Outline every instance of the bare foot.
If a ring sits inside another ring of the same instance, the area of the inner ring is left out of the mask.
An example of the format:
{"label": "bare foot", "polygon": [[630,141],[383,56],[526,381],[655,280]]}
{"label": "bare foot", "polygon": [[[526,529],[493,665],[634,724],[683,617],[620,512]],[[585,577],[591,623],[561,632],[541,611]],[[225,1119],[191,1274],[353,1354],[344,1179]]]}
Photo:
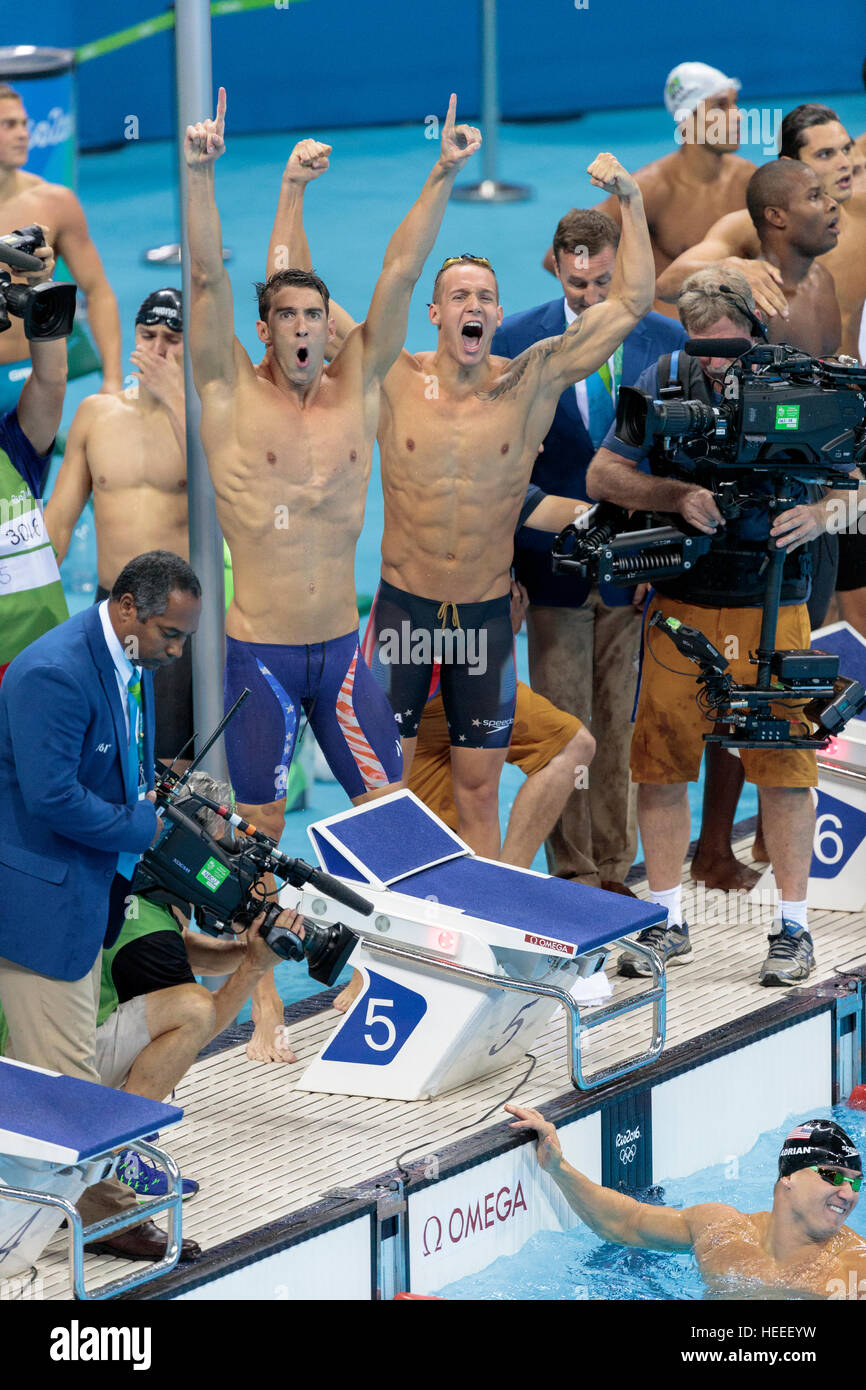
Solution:
{"label": "bare foot", "polygon": [[288,1044],[288,1030],[285,1024],[278,1024],[259,1022],[255,1027],[253,1035],[245,1049],[247,1059],[268,1062],[293,1063],[298,1060]]}
{"label": "bare foot", "polygon": [[352,977],[349,983],[334,1000],[333,1007],[336,1011],[343,1013],[347,1012],[360,992],[363,984],[363,977],[359,971],[353,969]]}
{"label": "bare foot", "polygon": [[697,858],[693,859],[690,869],[690,877],[692,881],[701,882],[710,890],[733,891],[750,891],[758,881],[760,874],[742,863],[732,855],[722,860],[717,859],[706,865],[699,863]]}

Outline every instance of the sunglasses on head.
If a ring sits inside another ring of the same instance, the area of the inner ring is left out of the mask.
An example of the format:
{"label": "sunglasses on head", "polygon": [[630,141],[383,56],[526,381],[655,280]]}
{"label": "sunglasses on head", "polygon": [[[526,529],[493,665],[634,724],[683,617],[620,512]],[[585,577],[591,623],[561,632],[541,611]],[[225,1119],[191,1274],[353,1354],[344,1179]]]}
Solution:
{"label": "sunglasses on head", "polygon": [[464,262],[468,262],[481,265],[489,269],[493,269],[488,258],[467,253],[462,253],[457,256],[452,256],[445,259],[440,267],[440,271],[445,269],[454,264]]}
{"label": "sunglasses on head", "polygon": [[862,1175],[853,1179],[837,1170],[816,1165],[807,1165],[809,1170],[817,1172],[824,1181],[837,1188],[849,1182],[854,1194],[859,1193],[862,1182]]}

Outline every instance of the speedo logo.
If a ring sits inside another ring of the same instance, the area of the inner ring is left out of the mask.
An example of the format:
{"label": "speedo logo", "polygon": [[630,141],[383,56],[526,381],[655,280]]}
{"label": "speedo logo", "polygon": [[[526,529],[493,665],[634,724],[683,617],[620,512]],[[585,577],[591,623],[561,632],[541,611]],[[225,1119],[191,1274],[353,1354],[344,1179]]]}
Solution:
{"label": "speedo logo", "polygon": [[524,940],[526,943],[545,948],[552,951],[572,955],[574,954],[574,947],[566,943],[525,933]]}

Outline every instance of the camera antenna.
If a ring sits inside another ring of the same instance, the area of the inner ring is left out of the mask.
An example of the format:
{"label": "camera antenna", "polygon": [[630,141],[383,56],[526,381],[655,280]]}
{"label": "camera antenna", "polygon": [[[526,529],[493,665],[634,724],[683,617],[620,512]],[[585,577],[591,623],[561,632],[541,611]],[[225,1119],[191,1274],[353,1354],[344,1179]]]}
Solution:
{"label": "camera antenna", "polygon": [[[175,782],[172,787],[172,793],[184,785],[222,733],[228,723],[251,693],[249,688],[245,688],[232,706],[225,714],[215,729],[205,742],[199,753],[195,756],[186,770]],[[171,773],[173,767],[196,736],[195,732],[186,742],[175,757],[167,771]]]}

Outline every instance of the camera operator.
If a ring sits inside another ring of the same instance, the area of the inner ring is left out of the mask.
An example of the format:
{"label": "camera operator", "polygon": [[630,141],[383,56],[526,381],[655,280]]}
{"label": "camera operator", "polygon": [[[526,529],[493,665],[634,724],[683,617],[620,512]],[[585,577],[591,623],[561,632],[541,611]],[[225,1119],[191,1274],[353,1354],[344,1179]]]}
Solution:
{"label": "camera operator", "polygon": [[[634,449],[615,439],[613,428],[589,468],[588,493],[626,507],[680,515],[697,530],[715,538],[710,552],[679,578],[658,581],[645,623],[657,610],[701,631],[729,659],[731,675],[739,684],[755,683],[748,654],[759,646],[763,591],[762,573],[768,536],[787,549],[777,635],[777,649],[808,649],[811,640],[808,615],[809,569],[801,561],[804,545],[823,532],[828,516],[826,500],[801,503],[774,516],[761,506],[725,523],[712,492],[688,480],[691,460],[681,451],[681,472],[674,473],[658,449]],[[652,927],[640,935],[667,961],[680,962],[691,956],[689,930],[682,911],[681,872],[691,833],[686,783],[698,778],[708,724],[696,702],[694,667],[675,652],[658,652],[658,636],[648,639],[645,625],[645,652],[631,756],[632,777],[639,784],[638,815],[652,899],[668,910],[667,927]],[[746,779],[758,785],[767,847],[779,890],[779,915],[759,977],[763,985],[790,985],[807,978],[816,965],[807,920],[806,893],[815,815],[809,789],[817,784],[815,752],[799,749],[740,749]],[[751,327],[734,296],[741,296],[752,311],[753,303],[746,279],[730,269],[708,268],[685,281],[677,301],[682,322],[692,336],[720,339],[751,337]],[[692,358],[681,354],[675,366],[664,358],[644,372],[637,385],[655,397],[669,381],[680,381],[685,398],[718,405],[729,358]],[[619,973],[632,976],[645,972],[641,962],[627,951],[619,960]],[[652,477],[638,472],[639,463],[648,456]],[[779,706],[781,717],[797,718],[792,707]],[[735,295],[720,291],[724,283]]]}
{"label": "camera operator", "polygon": [[[118,392],[122,387],[121,334],[117,304],[89,230],[83,208],[71,188],[49,182],[26,170],[29,150],[28,119],[21,95],[5,82],[0,82],[0,234],[34,223],[46,224],[51,230],[51,240],[86,299],[89,324],[101,361],[103,375],[102,392]],[[31,345],[18,323],[13,323],[0,342],[0,410],[30,365]],[[79,377],[98,368],[99,363],[85,334],[78,325],[64,348],[69,354],[72,377]]]}
{"label": "camera operator", "polygon": [[[107,601],[74,616],[37,639],[11,663],[0,691],[0,998],[10,1029],[9,1055],[19,1061],[98,1083],[94,1054],[102,945],[112,945],[122,924],[124,904],[138,858],[162,828],[153,804],[153,671],[180,657],[186,637],[198,628],[202,593],[195,574],[181,557],[158,550],[135,558],[121,572]],[[86,1191],[79,1205],[85,1221],[98,1220],[128,1206],[135,1196],[111,1180]],[[167,1247],[165,1234],[149,1223],[133,1232],[159,1259]]]}
{"label": "camera operator", "polygon": [[[69,616],[55,557],[44,528],[41,501],[55,435],[60,423],[67,380],[66,341],[62,339],[32,341],[32,372],[22,388],[16,406],[0,416],[0,684],[11,660],[34,640]],[[30,288],[50,280],[55,265],[53,248],[43,245],[32,253],[43,262],[43,269],[24,276]]]}

